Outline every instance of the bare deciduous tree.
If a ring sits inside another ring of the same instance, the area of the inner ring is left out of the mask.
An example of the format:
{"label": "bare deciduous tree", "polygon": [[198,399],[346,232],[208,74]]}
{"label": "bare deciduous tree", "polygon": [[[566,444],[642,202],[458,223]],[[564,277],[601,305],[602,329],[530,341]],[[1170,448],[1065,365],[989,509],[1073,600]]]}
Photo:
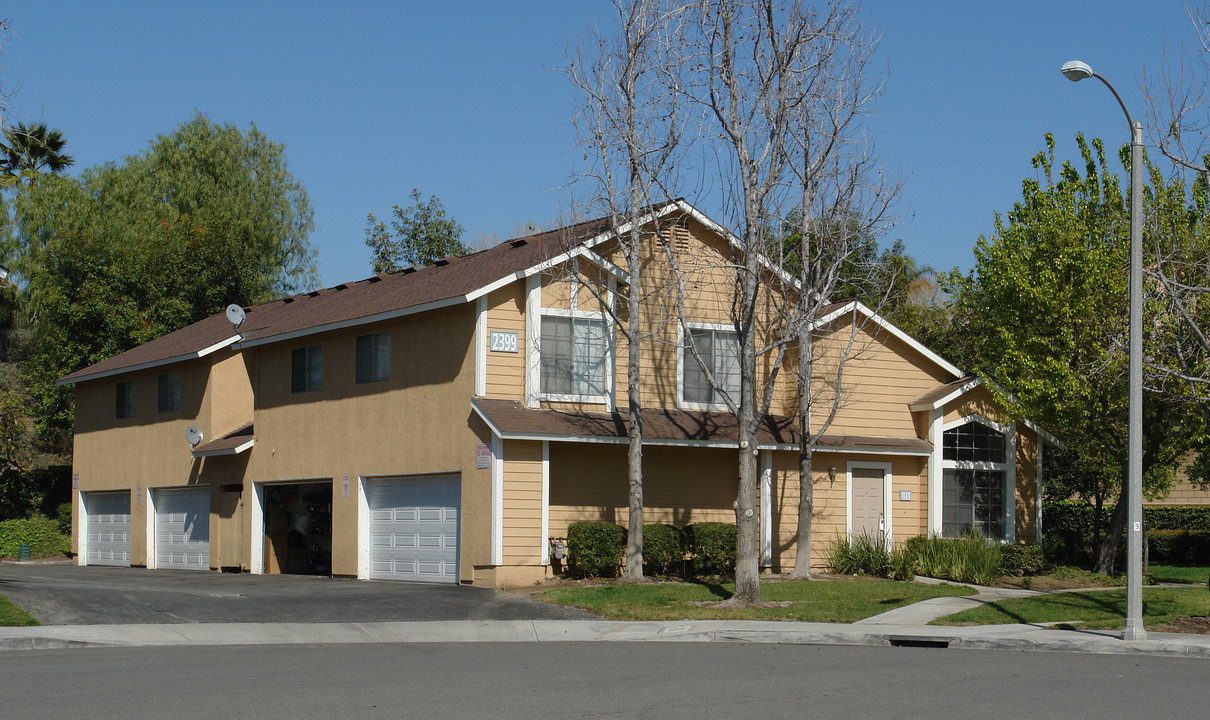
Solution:
{"label": "bare deciduous tree", "polygon": [[[653,332],[647,312],[648,295],[660,292],[644,283],[643,241],[659,228],[652,195],[667,197],[675,175],[675,160],[681,134],[679,95],[670,88],[680,62],[677,37],[680,9],[659,0],[612,0],[618,24],[616,33],[603,35],[595,30],[588,33],[570,59],[566,71],[579,97],[574,122],[587,166],[578,180],[592,185],[590,205],[610,219],[610,225],[624,254],[628,279],[624,304],[619,308],[607,287],[588,282],[586,276],[575,272],[577,280],[596,295],[600,306],[610,313],[627,347],[628,473],[628,538],[623,581],[637,582],[643,579],[643,489],[642,456],[643,430],[641,388],[643,339]],[[650,214],[652,223],[642,222]]]}

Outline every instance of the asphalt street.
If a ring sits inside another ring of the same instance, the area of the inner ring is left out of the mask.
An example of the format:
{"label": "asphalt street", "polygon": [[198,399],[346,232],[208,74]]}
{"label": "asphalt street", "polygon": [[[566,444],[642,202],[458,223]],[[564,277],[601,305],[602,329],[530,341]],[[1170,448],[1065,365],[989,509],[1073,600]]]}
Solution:
{"label": "asphalt street", "polygon": [[519,643],[102,648],[0,654],[0,686],[4,687],[3,714],[7,717],[211,718],[215,717],[308,718],[440,717],[445,718],[711,718],[715,717],[908,718],[1203,718],[1210,695],[1203,662],[1174,658],[898,648],[772,645],[599,642],[547,644]]}
{"label": "asphalt street", "polygon": [[27,564],[0,563],[0,592],[45,625],[87,625],[164,623],[317,623],[456,620],[559,620],[592,619],[589,615],[561,607],[534,602],[513,594],[477,587],[377,581],[365,581],[289,575],[255,575],[132,568],[80,567],[68,564]]}

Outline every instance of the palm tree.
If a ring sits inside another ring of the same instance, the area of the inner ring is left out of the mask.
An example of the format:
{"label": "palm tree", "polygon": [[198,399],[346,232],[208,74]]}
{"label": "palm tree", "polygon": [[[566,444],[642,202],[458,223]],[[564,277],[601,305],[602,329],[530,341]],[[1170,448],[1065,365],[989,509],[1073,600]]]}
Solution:
{"label": "palm tree", "polygon": [[4,139],[0,143],[0,182],[9,186],[19,183],[24,177],[30,186],[37,185],[37,176],[44,171],[55,173],[60,172],[74,163],[74,158],[61,152],[66,143],[58,129],[49,129],[44,122],[28,126],[21,121],[14,127],[4,130]]}

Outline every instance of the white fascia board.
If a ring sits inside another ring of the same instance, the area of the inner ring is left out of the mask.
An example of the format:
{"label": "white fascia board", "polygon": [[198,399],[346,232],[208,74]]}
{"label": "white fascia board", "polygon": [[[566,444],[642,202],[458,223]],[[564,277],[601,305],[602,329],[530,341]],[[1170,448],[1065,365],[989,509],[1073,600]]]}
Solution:
{"label": "white fascia board", "polygon": [[985,380],[981,377],[977,377],[972,380],[962,385],[943,397],[931,403],[922,403],[910,405],[909,409],[914,412],[918,411],[933,410],[940,409],[954,400],[972,390],[984,384]]}
{"label": "white fascia board", "polygon": [[1021,420],[1022,424],[1035,433],[1048,444],[1061,449],[1065,447],[1063,443],[1054,435],[1029,420]]}
{"label": "white fascia board", "polygon": [[250,437],[247,441],[233,448],[209,451],[192,451],[193,457],[208,457],[228,455],[237,455],[253,447],[255,443],[255,437]]}
{"label": "white fascia board", "polygon": [[[622,236],[630,230],[631,222],[625,222],[614,228],[601,233],[577,245],[573,248],[529,267],[510,274],[471,292],[466,297],[470,301],[516,281],[533,275],[565,262],[575,255],[584,257],[617,277],[624,282],[629,282],[629,274],[595,253],[585,252],[608,240]],[[637,224],[641,226],[679,209],[701,215],[684,203],[673,203],[655,213],[647,213],[637,220]],[[712,222],[708,221],[712,227],[718,227]]]}
{"label": "white fascia board", "polygon": [[[815,447],[812,452],[821,453],[828,453],[862,455],[912,456],[927,457],[932,454],[932,450],[918,450],[898,448],[871,448],[837,447]],[[796,450],[798,446],[793,446]]]}
{"label": "white fascia board", "polygon": [[469,295],[460,295],[419,305],[396,309],[357,318],[333,322],[251,340],[242,340],[235,345],[236,349],[242,349],[299,338],[326,332],[360,326],[421,313],[464,303],[472,299]]}
{"label": "white fascia board", "polygon": [[852,300],[826,316],[819,318],[812,324],[811,329],[815,329],[828,324],[842,315],[856,310],[867,317],[880,327],[899,339],[949,373],[957,378],[962,378],[966,374],[951,363],[922,344],[859,301]]}
{"label": "white fascia board", "polygon": [[232,345],[241,338],[236,335],[198,351],[130,366],[123,367],[75,378],[71,380],[60,379],[56,381],[56,385],[60,386],[110,377],[126,374],[200,358]]}
{"label": "white fascia board", "polygon": [[[739,238],[706,216],[683,200],[679,200],[669,207],[675,207],[692,217],[697,221],[726,239],[729,245],[742,251],[743,247]],[[798,279],[794,277],[784,270],[776,266],[762,253],[757,253],[758,263],[767,270],[777,275],[779,279],[796,289],[800,288],[801,284]]]}

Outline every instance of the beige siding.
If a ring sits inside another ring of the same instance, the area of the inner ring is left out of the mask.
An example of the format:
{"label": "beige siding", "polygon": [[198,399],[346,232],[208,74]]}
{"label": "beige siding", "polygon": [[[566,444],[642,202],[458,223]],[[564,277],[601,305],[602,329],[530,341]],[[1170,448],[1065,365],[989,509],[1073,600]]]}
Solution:
{"label": "beige siding", "polygon": [[828,433],[894,437],[917,437],[920,430],[909,409],[911,402],[953,378],[904,342],[870,324],[853,331],[848,323],[835,329],[829,337],[816,343],[816,354],[820,358],[813,382],[818,391],[813,402],[813,417],[818,422],[826,416],[836,396],[831,390],[837,386],[837,376],[841,378],[838,411]]}
{"label": "beige siding", "polygon": [[998,422],[1007,422],[1003,410],[986,387],[980,386],[970,391],[945,408],[945,414],[943,422],[947,424],[968,416],[977,415]]}
{"label": "beige siding", "polygon": [[[526,303],[525,282],[521,280],[490,293],[488,297],[487,331],[482,341],[484,345],[486,377],[485,397],[525,401],[525,365],[527,338],[525,327],[525,307]],[[493,352],[489,350],[490,333],[492,329],[518,332],[518,353]]]}
{"label": "beige siding", "polygon": [[[644,524],[664,523],[682,526],[695,522],[710,521],[735,523],[732,506],[736,491],[735,471],[737,459],[734,450],[697,448],[645,447],[644,452]],[[550,443],[550,536],[565,537],[568,524],[578,520],[604,520],[625,526],[629,522],[626,445]]]}
{"label": "beige siding", "polygon": [[[845,535],[847,524],[847,463],[891,463],[891,521],[892,543],[900,543],[913,536],[927,533],[927,458],[918,457],[873,456],[832,453],[815,453],[813,461],[813,499],[814,507],[812,523],[811,564],[814,570],[827,570],[827,550],[830,544]],[[793,569],[797,551],[798,504],[800,496],[796,452],[774,453],[773,468],[775,481],[772,500],[773,544],[773,572],[787,572]],[[911,500],[901,501],[898,494],[904,490],[911,491]],[[834,478],[829,471],[834,468]]]}
{"label": "beige siding", "polygon": [[1036,543],[1037,495],[1037,480],[1038,438],[1034,432],[1018,424],[1016,460],[1015,527],[1015,536],[1017,543]]}
{"label": "beige siding", "polygon": [[542,534],[542,442],[506,441],[504,445],[503,463],[502,531],[503,541],[502,548],[504,565],[534,565],[542,563],[542,549],[546,541]]}
{"label": "beige siding", "polygon": [[1177,471],[1175,479],[1170,489],[1164,496],[1153,499],[1149,499],[1144,495],[1144,504],[1151,505],[1190,505],[1195,506],[1210,505],[1210,487],[1206,488],[1200,487],[1189,480],[1187,472],[1188,465],[1193,460],[1192,455],[1183,460]]}

